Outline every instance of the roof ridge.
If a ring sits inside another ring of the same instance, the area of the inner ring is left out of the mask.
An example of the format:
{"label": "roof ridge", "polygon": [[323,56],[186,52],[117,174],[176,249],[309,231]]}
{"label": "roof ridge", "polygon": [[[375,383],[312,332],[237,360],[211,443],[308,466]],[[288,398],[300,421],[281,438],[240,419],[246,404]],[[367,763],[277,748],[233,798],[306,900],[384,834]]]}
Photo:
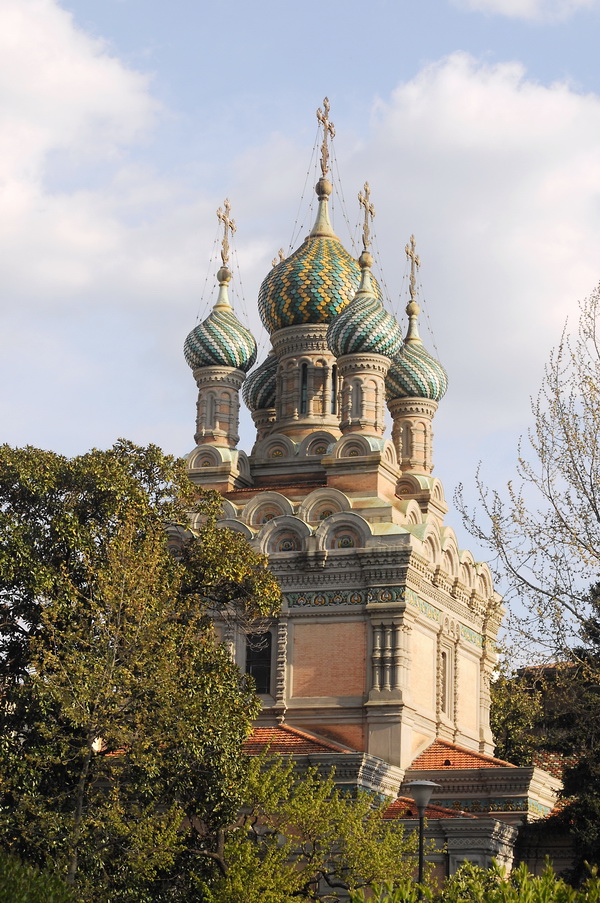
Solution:
{"label": "roof ridge", "polygon": [[344,745],[320,736],[320,735],[304,731],[286,723],[283,723],[276,726],[279,728],[284,729],[301,737],[331,748],[336,751],[345,751],[357,752],[352,748]]}
{"label": "roof ridge", "polygon": [[[492,763],[498,767],[517,767],[513,763],[476,751],[463,747],[440,738],[436,738],[432,743],[415,758],[408,769],[415,767],[415,763],[422,757],[431,752],[435,746],[441,747],[479,760],[488,763]],[[430,766],[431,769],[440,766]]]}
{"label": "roof ridge", "polygon": [[337,753],[356,753],[358,751],[348,746],[320,736],[320,735],[304,731],[286,723],[274,725],[258,725],[254,727],[250,736],[246,742],[260,742],[259,737],[259,732],[270,732],[270,738],[265,738],[264,743],[267,745],[276,740],[277,732],[281,737],[281,733],[287,734],[317,746],[324,747],[327,751],[331,751]]}

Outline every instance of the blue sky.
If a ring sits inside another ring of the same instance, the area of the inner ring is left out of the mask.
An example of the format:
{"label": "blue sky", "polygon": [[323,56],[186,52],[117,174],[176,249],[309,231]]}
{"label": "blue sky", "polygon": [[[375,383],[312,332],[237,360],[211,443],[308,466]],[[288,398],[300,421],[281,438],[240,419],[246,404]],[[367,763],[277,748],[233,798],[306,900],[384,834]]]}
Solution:
{"label": "blue sky", "polygon": [[[328,94],[336,128],[335,151],[351,229],[334,208],[334,226],[349,249],[358,221],[357,192],[368,179],[376,212],[377,272],[388,288],[390,306],[402,319],[406,298],[405,243],[414,231],[423,262],[420,274],[424,341],[438,350],[451,382],[435,421],[435,470],[450,497],[458,481],[470,487],[480,458],[489,483],[501,483],[511,476],[518,438],[530,424],[529,399],[538,389],[547,357],[568,315],[574,326],[578,303],[600,280],[600,2],[596,0],[375,0],[369,6],[350,0],[209,3],[186,0],[0,0],[0,281],[2,302],[0,414],[5,442],[51,448],[69,455],[109,445],[121,435],[184,455],[194,444],[195,387],[181,350],[184,337],[214,301],[216,210],[228,196],[237,222],[234,300],[241,319],[248,318],[265,354],[266,340],[256,314],[256,293],[279,247],[287,249],[299,209],[300,241],[310,224],[316,109]],[[240,444],[249,450],[253,441],[247,417]]]}

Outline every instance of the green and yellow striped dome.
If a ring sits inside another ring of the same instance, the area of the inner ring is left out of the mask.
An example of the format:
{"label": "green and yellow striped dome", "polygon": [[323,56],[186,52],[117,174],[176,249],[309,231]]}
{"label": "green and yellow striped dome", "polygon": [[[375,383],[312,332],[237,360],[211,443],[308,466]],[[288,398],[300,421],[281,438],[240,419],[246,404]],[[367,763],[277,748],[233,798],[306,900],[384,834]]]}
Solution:
{"label": "green and yellow striped dome", "polygon": [[[258,302],[261,319],[269,333],[291,326],[307,324],[327,324],[349,304],[360,286],[361,272],[358,263],[345,249],[333,231],[329,219],[327,199],[331,191],[331,184],[325,179],[321,179],[316,187],[319,198],[319,208],[315,224],[309,236],[295,252],[272,269],[261,285]],[[374,279],[373,288],[377,297],[381,297],[381,289]]]}

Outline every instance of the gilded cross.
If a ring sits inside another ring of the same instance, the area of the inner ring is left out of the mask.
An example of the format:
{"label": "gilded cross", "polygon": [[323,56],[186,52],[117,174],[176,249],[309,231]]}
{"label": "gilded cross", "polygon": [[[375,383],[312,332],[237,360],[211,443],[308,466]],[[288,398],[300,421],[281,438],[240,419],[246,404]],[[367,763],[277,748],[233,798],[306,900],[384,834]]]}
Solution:
{"label": "gilded cross", "polygon": [[416,272],[420,266],[421,261],[415,250],[416,244],[414,235],[411,235],[409,243],[405,247],[406,256],[411,261],[410,285],[409,290],[411,301],[415,301],[416,295]]}
{"label": "gilded cross", "polygon": [[329,151],[328,146],[328,136],[332,139],[335,135],[335,130],[334,125],[329,119],[330,103],[326,96],[323,102],[324,112],[320,107],[317,111],[317,118],[319,122],[323,127],[323,140],[321,148],[321,162],[322,178],[326,177],[328,170]]}
{"label": "gilded cross", "polygon": [[370,201],[370,188],[368,182],[365,182],[363,192],[359,192],[358,196],[359,204],[364,208],[363,241],[363,247],[366,252],[371,243],[370,234],[370,222],[375,216],[375,210],[374,206]]}
{"label": "gilded cross", "polygon": [[226,266],[229,259],[229,231],[232,237],[237,228],[234,220],[230,218],[231,207],[229,199],[225,199],[224,204],[224,210],[221,208],[218,209],[217,214],[218,220],[224,225],[224,236],[222,242],[222,247],[221,254],[223,266]]}

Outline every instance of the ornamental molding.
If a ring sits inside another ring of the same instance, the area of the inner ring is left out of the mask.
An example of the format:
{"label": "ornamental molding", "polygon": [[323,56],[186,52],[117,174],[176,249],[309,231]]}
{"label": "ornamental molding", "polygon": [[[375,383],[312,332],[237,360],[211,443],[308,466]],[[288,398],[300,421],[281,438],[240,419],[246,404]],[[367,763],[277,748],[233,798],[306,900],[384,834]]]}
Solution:
{"label": "ornamental molding", "polygon": [[291,356],[300,356],[304,353],[312,354],[317,353],[332,363],[335,363],[335,358],[328,347],[326,339],[328,324],[303,324],[283,328],[272,334],[271,339],[273,348],[281,363],[283,358]]}
{"label": "ornamental molding", "polygon": [[381,378],[385,378],[390,365],[390,358],[383,355],[368,352],[360,353],[341,355],[337,360],[340,374],[344,377],[348,377],[354,373],[362,373],[369,374],[376,373],[380,374]]}
{"label": "ornamental molding", "polygon": [[197,384],[198,388],[207,387],[216,383],[220,385],[224,384],[237,391],[239,391],[247,375],[241,370],[234,367],[216,366],[204,366],[193,370],[193,376]]}
{"label": "ornamental molding", "polygon": [[402,415],[407,416],[425,416],[432,419],[436,412],[439,404],[433,400],[413,397],[415,398],[399,398],[388,400],[388,407],[393,420]]}

